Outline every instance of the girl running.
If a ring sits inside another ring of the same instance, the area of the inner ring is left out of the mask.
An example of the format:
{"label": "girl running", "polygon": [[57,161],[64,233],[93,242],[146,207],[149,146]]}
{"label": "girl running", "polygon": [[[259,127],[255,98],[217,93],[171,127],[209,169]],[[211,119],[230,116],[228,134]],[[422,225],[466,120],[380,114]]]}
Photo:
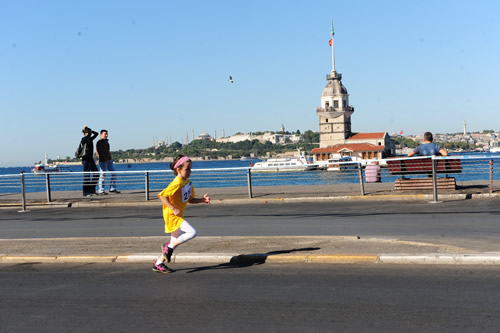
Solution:
{"label": "girl running", "polygon": [[179,245],[194,238],[198,232],[183,218],[187,203],[205,203],[210,204],[210,199],[207,193],[201,198],[195,198],[195,192],[189,177],[191,173],[192,162],[188,156],[180,155],[169,165],[176,176],[169,186],[157,195],[163,204],[163,215],[165,222],[165,233],[171,233],[170,242],[163,245],[162,250],[162,254],[156,261],[153,266],[153,271],[164,273],[169,273],[173,271],[164,264],[165,259],[170,264],[172,254],[175,248]]}

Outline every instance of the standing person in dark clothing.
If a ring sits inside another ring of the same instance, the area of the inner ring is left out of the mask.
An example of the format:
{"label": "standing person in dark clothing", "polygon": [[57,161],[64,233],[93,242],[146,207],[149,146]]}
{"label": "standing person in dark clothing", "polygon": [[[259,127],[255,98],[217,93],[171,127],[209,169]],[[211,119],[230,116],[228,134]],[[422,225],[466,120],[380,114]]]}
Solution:
{"label": "standing person in dark clothing", "polygon": [[[81,140],[80,146],[83,147],[82,156],[82,163],[84,174],[83,191],[83,195],[87,197],[91,196],[96,194],[97,174],[93,173],[98,171],[97,167],[95,163],[93,155],[94,155],[93,141],[98,135],[98,133],[92,130],[85,125],[82,131],[84,136]],[[91,171],[92,173],[86,173]]]}
{"label": "standing person in dark clothing", "polygon": [[[108,138],[108,131],[104,129],[100,131],[101,138],[96,145],[96,149],[99,160],[100,175],[99,180],[99,185],[97,193],[101,195],[107,194],[104,189],[105,171],[115,171],[111,154],[110,149]],[[116,187],[116,173],[111,173],[110,187],[109,192],[114,193],[120,193]]]}

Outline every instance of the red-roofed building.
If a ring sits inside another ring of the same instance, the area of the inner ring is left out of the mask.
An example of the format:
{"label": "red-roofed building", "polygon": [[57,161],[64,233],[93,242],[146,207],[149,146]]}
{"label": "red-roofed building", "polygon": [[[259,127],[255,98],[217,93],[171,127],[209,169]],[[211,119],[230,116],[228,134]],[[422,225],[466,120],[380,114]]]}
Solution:
{"label": "red-roofed building", "polygon": [[312,152],[315,161],[327,161],[325,160],[349,156],[354,160],[379,159],[394,155],[390,137],[387,132],[378,132],[376,133],[358,133],[345,140],[345,143],[341,143],[326,147],[320,148],[314,148]]}

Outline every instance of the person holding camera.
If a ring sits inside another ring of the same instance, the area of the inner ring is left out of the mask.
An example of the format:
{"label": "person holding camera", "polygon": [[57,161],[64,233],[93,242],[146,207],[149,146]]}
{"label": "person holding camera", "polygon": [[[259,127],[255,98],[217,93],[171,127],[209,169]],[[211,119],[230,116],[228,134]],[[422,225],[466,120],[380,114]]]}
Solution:
{"label": "person holding camera", "polygon": [[79,148],[77,153],[78,157],[81,157],[84,174],[83,189],[83,196],[88,197],[92,196],[96,194],[96,188],[98,177],[97,172],[98,170],[94,160],[94,152],[93,141],[99,134],[85,125],[82,130],[84,136],[81,140]]}

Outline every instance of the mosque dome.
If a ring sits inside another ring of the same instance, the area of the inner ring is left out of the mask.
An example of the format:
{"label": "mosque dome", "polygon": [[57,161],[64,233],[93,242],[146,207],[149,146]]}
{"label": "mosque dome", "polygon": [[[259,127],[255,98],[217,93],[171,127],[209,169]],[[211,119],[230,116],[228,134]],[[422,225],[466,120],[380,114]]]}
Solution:
{"label": "mosque dome", "polygon": [[212,138],[211,137],[208,133],[204,132],[202,134],[201,132],[198,138],[199,139],[204,139],[208,140]]}

